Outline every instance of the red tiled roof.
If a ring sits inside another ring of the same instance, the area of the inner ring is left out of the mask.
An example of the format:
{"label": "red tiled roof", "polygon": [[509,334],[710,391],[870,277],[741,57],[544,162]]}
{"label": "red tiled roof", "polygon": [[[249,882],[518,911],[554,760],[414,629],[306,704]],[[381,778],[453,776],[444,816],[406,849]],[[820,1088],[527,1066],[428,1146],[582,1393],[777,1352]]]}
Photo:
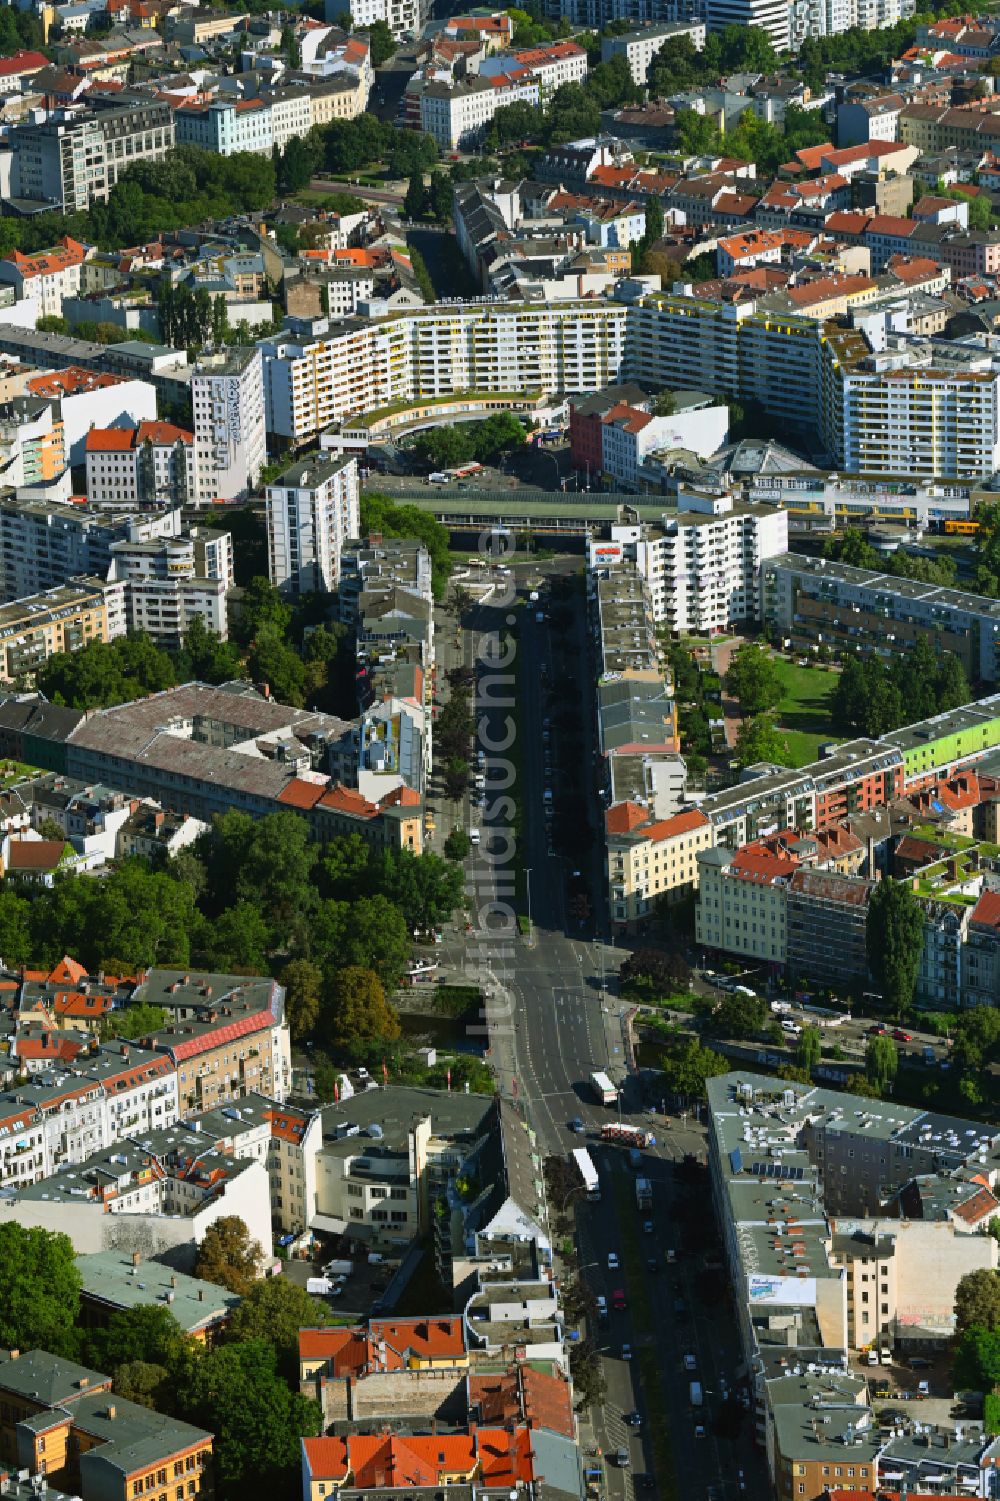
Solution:
{"label": "red tiled roof", "polygon": [[707,826],[709,822],[708,817],[698,810],[687,810],[674,815],[667,819],[653,822],[643,832],[646,837],[657,842],[679,836]]}
{"label": "red tiled roof", "polygon": [[327,784],[314,782],[299,778],[292,778],[278,795],[277,801],[285,806],[306,810],[312,809],[327,789]]}
{"label": "red tiled roof", "polygon": [[13,55],[0,58],[0,76],[7,77],[41,71],[49,65],[47,58],[39,52],[22,50]]}
{"label": "red tiled roof", "polygon": [[613,804],[606,812],[605,820],[607,834],[622,834],[629,833],[638,826],[646,822],[648,818],[648,811],[641,805],[628,801]]}
{"label": "red tiled roof", "polygon": [[124,383],[125,377],[92,371],[81,367],[69,366],[59,371],[47,373],[33,377],[27,383],[27,390],[34,395],[54,398],[79,394],[107,388]]}
{"label": "red tiled roof", "polygon": [[68,983],[76,984],[87,977],[87,972],[84,966],[67,955],[63,957],[50,973],[45,977],[49,983],[56,984]]}
{"label": "red tiled roof", "polygon": [[138,427],[136,440],[137,444],[149,442],[155,446],[173,445],[179,442],[191,446],[194,441],[194,433],[166,421],[142,421]]}
{"label": "red tiled roof", "polygon": [[984,891],[981,895],[972,912],[970,922],[992,928],[1000,932],[1000,892]]}
{"label": "red tiled roof", "polygon": [[52,870],[57,867],[66,848],[65,840],[25,840],[11,839],[8,848],[8,868],[12,870]]}
{"label": "red tiled roof", "polygon": [[92,428],[86,436],[85,449],[87,453],[105,452],[114,453],[131,451],[135,435],[135,429],[108,429]]}
{"label": "red tiled roof", "polygon": [[955,1215],[965,1223],[973,1225],[991,1217],[1000,1206],[1000,1202],[988,1188],[982,1187],[968,1199],[954,1209]]}
{"label": "red tiled roof", "polygon": [[503,1429],[480,1429],[477,1434],[477,1449],[484,1486],[511,1489],[519,1488],[520,1484],[531,1484],[535,1477],[530,1430],[520,1427],[512,1434]]}
{"label": "red tiled roof", "polygon": [[192,1057],[203,1051],[210,1050],[262,1030],[269,1029],[274,1024],[270,1010],[265,1010],[189,1038],[176,1042],[172,1034],[164,1034],[169,1051],[177,1061]]}
{"label": "red tiled roof", "polygon": [[441,1315],[432,1317],[423,1316],[397,1319],[378,1319],[369,1321],[369,1333],[374,1340],[383,1339],[395,1349],[422,1358],[464,1357],[465,1347],[463,1320],[461,1316]]}
{"label": "red tiled roof", "polygon": [[368,819],[378,816],[378,808],[368,801],[358,790],[345,787],[341,783],[327,790],[319,800],[317,805],[357,817]]}
{"label": "red tiled roof", "polygon": [[62,240],[50,250],[29,255],[24,255],[15,249],[6,259],[12,261],[26,278],[48,274],[81,264],[87,258],[87,247],[65,235]]}
{"label": "red tiled roof", "polygon": [[378,800],[378,808],[386,808],[394,806],[407,807],[419,807],[422,802],[421,795],[414,789],[401,784]]}

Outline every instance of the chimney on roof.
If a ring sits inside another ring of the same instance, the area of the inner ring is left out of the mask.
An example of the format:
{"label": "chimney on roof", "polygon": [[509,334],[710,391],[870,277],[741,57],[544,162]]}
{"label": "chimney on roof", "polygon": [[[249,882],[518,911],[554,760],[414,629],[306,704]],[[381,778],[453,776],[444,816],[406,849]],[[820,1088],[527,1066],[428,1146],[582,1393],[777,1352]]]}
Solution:
{"label": "chimney on roof", "polygon": [[204,1289],[199,1287],[198,1292],[198,1298],[199,1302],[204,1302]]}
{"label": "chimney on roof", "polygon": [[176,1288],[178,1284],[176,1274],[172,1274],[170,1280],[170,1285],[172,1288]]}
{"label": "chimney on roof", "polygon": [[141,1252],[137,1251],[133,1251],[131,1260],[134,1267],[138,1267],[142,1261]]}
{"label": "chimney on roof", "polygon": [[113,1421],[116,1417],[116,1406],[113,1404],[109,1404],[107,1410],[107,1418]]}
{"label": "chimney on roof", "polygon": [[82,1390],[87,1388],[89,1384],[89,1377],[83,1376],[77,1380],[77,1387]]}
{"label": "chimney on roof", "polygon": [[8,1351],[8,1359],[12,1361],[19,1358],[20,1352],[18,1348],[14,1348]]}

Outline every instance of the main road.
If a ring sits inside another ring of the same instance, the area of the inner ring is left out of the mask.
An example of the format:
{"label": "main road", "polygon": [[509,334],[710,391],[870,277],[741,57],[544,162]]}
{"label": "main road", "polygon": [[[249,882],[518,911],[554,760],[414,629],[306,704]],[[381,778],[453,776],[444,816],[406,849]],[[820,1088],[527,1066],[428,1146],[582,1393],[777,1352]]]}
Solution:
{"label": "main road", "polygon": [[[479,665],[478,734],[488,758],[487,808],[463,810],[460,818],[481,827],[482,842],[469,859],[469,884],[476,912],[505,899],[513,877],[514,859],[501,836],[491,837],[491,804],[497,808],[496,826],[509,822],[509,810],[499,806],[509,764],[517,769],[523,863],[530,883],[530,933],[509,932],[489,945],[474,931],[464,942],[464,952],[447,941],[441,959],[466,965],[491,995],[490,1057],[503,1094],[521,1109],[544,1156],[587,1144],[602,1173],[602,1201],[576,1203],[577,1249],[581,1276],[610,1303],[613,1289],[624,1286],[628,1307],[594,1332],[603,1355],[608,1398],[588,1414],[582,1441],[607,1456],[625,1448],[629,1466],[607,1465],[604,1492],[615,1501],[632,1501],[638,1490],[655,1500],[652,1429],[666,1420],[673,1468],[704,1497],[710,1484],[735,1497],[738,1467],[758,1471],[754,1455],[713,1437],[711,1411],[735,1376],[737,1356],[731,1319],[720,1309],[703,1309],[694,1293],[695,1272],[682,1255],[668,1268],[663,1249],[678,1245],[674,1160],[687,1154],[704,1156],[704,1134],[644,1114],[641,1081],[628,1062],[623,1009],[614,980],[623,954],[600,937],[581,937],[567,926],[567,860],[552,850],[545,814],[544,789],[569,777],[584,819],[594,801],[593,661],[581,592],[573,603],[571,650],[561,653],[564,675],[556,681],[544,581],[579,564],[536,564],[529,557],[512,563],[511,587],[497,572],[459,637],[452,626],[438,633],[442,672],[459,660],[482,663],[484,638],[514,633],[516,696],[502,677],[510,669]],[[621,1116],[650,1125],[660,1139],[642,1167],[655,1182],[652,1215],[639,1215],[624,1153],[599,1139],[610,1112],[595,1099],[588,1076],[600,1068],[622,1083]],[[558,706],[579,703],[585,730],[579,764],[568,767],[558,756]],[[603,913],[602,841],[595,837],[586,867],[594,912]],[[697,1413],[690,1405],[690,1380],[702,1381],[708,1406]],[[543,733],[547,719],[556,768],[547,774]],[[650,1422],[637,1429],[625,1421],[625,1414],[648,1415]],[[684,1355],[695,1356],[696,1378],[684,1367]],[[643,1393],[640,1372],[657,1388]],[[570,1129],[569,1121],[579,1118],[585,1134]],[[705,1437],[695,1432],[704,1417]],[[652,1217],[652,1234],[641,1228]]]}

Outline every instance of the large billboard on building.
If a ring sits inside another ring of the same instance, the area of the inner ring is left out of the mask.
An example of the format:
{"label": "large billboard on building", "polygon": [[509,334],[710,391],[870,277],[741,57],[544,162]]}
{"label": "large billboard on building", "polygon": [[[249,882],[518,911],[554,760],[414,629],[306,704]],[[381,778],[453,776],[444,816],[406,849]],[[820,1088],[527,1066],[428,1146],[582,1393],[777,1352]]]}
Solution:
{"label": "large billboard on building", "polygon": [[748,1280],[749,1302],[751,1306],[771,1305],[809,1307],[815,1306],[817,1293],[815,1278],[777,1275],[750,1274]]}

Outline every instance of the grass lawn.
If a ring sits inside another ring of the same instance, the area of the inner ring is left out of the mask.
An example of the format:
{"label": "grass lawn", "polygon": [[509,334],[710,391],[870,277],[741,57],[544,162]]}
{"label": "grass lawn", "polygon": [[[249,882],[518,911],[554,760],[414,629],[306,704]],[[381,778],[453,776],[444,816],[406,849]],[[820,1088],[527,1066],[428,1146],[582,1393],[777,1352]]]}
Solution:
{"label": "grass lawn", "polygon": [[800,667],[783,659],[776,659],[775,663],[783,691],[775,713],[776,724],[785,734],[789,749],[789,764],[794,767],[804,766],[817,758],[819,744],[837,737],[831,733],[830,700],[838,674],[833,670],[820,667]]}
{"label": "grass lawn", "polygon": [[791,768],[796,769],[810,764],[819,758],[819,746],[835,737],[797,730],[787,730],[781,725],[780,731],[788,747],[787,763]]}

